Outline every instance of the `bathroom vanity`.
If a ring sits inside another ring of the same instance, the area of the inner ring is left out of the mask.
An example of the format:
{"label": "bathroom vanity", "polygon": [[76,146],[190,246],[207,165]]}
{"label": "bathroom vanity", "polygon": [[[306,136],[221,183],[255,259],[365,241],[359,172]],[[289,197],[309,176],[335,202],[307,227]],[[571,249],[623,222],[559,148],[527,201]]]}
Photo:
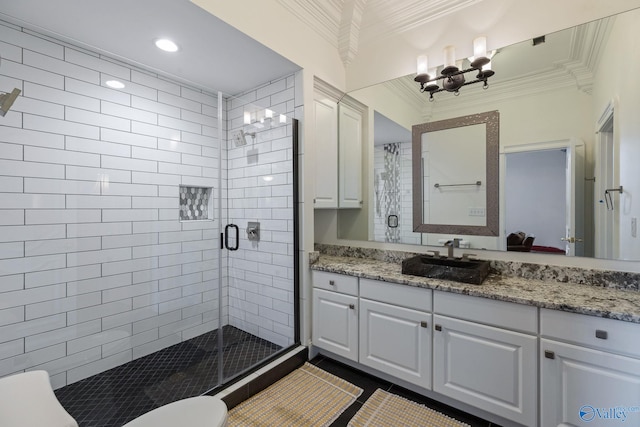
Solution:
{"label": "bathroom vanity", "polygon": [[[491,275],[479,286],[401,274],[400,262],[387,262],[371,259],[322,255],[312,266],[313,294],[313,345],[323,353],[356,367],[467,411],[504,425],[545,426],[599,424],[609,408],[632,408],[640,405],[640,292],[545,280],[535,280],[503,275]],[[640,413],[627,411],[624,415],[632,423],[640,423]]]}

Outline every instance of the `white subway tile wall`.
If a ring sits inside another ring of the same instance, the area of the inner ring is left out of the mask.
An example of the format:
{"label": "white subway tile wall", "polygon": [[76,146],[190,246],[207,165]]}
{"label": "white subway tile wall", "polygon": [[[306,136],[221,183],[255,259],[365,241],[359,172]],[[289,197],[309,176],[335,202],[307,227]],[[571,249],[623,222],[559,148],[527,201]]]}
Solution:
{"label": "white subway tile wall", "polygon": [[[224,170],[228,200],[229,222],[239,225],[241,238],[238,251],[230,252],[228,260],[229,324],[245,331],[282,346],[293,344],[294,311],[293,176],[292,162],[293,154],[291,118],[295,112],[295,76],[289,76],[227,101],[228,127],[228,156],[229,168]],[[249,221],[260,222],[260,241],[247,241],[246,228]],[[234,146],[235,135],[241,130],[255,134],[255,138],[246,135],[246,145]],[[250,124],[244,124],[245,111],[251,113],[255,120]],[[287,125],[278,124],[279,114],[287,114]],[[272,120],[265,118],[266,112],[265,108],[277,112]],[[283,215],[281,211],[287,211],[289,215]]]}
{"label": "white subway tile wall", "polygon": [[[10,112],[0,120],[0,376],[31,369],[48,369],[57,388],[225,325],[230,324],[283,346],[293,343],[293,220],[291,118],[286,125],[258,130],[255,143],[239,148],[223,141],[223,183],[218,183],[218,97],[170,80],[0,21],[0,82],[23,90]],[[222,187],[229,184],[229,221],[241,227],[240,250],[223,253],[224,265],[233,268],[223,280],[223,312],[218,313],[219,220],[215,203],[207,221],[180,222],[179,186],[211,187],[215,198]],[[287,76],[239,97],[291,117],[294,112],[294,76]],[[236,97],[223,103],[229,138],[242,127],[243,111],[251,105]],[[246,241],[246,221],[260,221],[264,235],[258,244]],[[125,89],[115,91],[104,84],[113,77],[125,82]]]}

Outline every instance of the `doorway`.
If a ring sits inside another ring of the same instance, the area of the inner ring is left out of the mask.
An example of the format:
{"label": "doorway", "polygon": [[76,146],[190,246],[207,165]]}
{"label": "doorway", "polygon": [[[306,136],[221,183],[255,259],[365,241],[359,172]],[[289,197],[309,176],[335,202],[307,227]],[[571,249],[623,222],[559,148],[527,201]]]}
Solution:
{"label": "doorway", "polygon": [[504,159],[503,201],[504,223],[504,235],[521,232],[534,238],[530,248],[531,252],[558,254],[572,256],[583,256],[585,252],[585,242],[591,238],[585,234],[584,219],[584,146],[581,141],[572,139],[568,140],[505,147],[503,155]]}

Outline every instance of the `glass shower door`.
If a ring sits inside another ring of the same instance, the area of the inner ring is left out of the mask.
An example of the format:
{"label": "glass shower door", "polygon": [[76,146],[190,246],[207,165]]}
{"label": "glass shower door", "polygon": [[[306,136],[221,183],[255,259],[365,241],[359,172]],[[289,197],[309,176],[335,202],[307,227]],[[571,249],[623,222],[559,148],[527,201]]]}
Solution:
{"label": "glass shower door", "polygon": [[[220,151],[221,166],[219,179],[221,184],[218,203],[219,213],[219,245],[220,249],[218,279],[221,285],[218,289],[220,327],[218,337],[219,353],[218,374],[223,383],[276,355],[299,341],[296,330],[297,314],[297,246],[296,242],[297,166],[297,122],[291,118],[292,112],[286,111],[286,103],[273,106],[257,105],[244,99],[254,98],[250,96],[220,98],[219,109],[226,112],[226,120],[220,120],[219,137],[224,142]],[[285,108],[281,113],[277,108]]]}

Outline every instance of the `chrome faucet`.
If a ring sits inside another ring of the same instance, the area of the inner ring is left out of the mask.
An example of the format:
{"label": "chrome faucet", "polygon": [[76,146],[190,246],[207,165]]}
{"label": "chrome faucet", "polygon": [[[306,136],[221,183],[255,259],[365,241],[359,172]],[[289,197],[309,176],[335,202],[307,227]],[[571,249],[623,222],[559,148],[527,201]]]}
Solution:
{"label": "chrome faucet", "polygon": [[452,240],[450,240],[445,243],[444,246],[448,247],[448,258],[454,258],[454,248],[459,248],[460,243],[461,239],[459,238],[455,238]]}

